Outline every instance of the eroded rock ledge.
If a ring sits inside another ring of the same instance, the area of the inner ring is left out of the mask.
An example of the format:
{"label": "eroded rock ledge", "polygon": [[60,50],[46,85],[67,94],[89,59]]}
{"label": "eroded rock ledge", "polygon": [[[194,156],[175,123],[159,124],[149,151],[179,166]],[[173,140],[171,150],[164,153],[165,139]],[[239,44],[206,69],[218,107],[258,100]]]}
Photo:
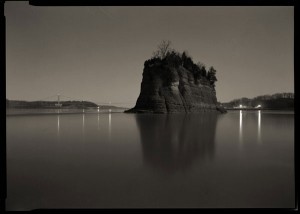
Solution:
{"label": "eroded rock ledge", "polygon": [[194,73],[181,65],[175,67],[171,66],[167,63],[157,61],[152,63],[146,61],[143,73],[143,79],[141,85],[141,91],[134,108],[124,111],[128,113],[190,113],[210,111],[214,111],[223,113],[227,111],[220,106],[218,106],[214,84],[213,84],[205,77],[196,78]]}

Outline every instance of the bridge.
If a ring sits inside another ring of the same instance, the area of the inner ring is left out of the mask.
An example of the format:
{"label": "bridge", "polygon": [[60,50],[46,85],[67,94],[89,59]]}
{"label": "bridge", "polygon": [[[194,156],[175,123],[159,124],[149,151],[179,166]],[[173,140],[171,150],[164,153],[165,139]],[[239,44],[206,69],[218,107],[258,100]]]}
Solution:
{"label": "bridge", "polygon": [[53,95],[45,97],[35,100],[37,102],[56,102],[54,105],[55,107],[60,108],[63,106],[63,102],[72,101],[78,102],[82,102],[82,106],[84,109],[84,102],[90,102],[95,103],[98,107],[98,108],[102,106],[114,106],[119,107],[134,106],[136,101],[137,100],[132,101],[118,102],[96,102],[76,97],[72,97],[60,94],[56,94],[54,95]]}

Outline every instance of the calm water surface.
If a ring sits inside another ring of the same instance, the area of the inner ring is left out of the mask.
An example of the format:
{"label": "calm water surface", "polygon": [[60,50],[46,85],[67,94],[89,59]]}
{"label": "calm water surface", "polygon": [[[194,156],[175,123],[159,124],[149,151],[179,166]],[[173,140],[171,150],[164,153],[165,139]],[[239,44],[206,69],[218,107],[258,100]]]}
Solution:
{"label": "calm water surface", "polygon": [[162,207],[183,208],[247,208],[251,207],[268,208],[293,208],[295,199],[294,162],[294,114],[289,112],[233,111],[223,115],[203,114],[144,115],[116,113],[106,113],[23,115],[7,116],[7,198],[6,205],[7,210],[28,210],[42,208],[158,208]]}

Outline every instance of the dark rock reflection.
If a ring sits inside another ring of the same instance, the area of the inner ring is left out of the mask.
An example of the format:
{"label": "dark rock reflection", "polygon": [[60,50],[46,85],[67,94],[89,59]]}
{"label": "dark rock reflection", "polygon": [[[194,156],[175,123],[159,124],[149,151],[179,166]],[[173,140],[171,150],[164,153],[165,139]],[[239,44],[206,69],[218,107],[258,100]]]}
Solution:
{"label": "dark rock reflection", "polygon": [[182,114],[160,115],[136,115],[137,126],[139,127],[144,163],[158,169],[168,172],[174,172],[179,170],[183,171],[188,169],[196,159],[212,159],[214,155],[215,143],[215,133],[218,114],[213,113],[203,113],[199,114]]}

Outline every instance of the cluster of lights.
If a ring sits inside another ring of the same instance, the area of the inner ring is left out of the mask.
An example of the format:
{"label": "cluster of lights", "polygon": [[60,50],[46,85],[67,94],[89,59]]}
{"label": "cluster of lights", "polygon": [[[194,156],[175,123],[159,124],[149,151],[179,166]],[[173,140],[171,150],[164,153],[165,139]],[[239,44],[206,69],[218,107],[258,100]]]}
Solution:
{"label": "cluster of lights", "polygon": [[[241,103],[239,106],[233,108],[247,108],[247,106],[243,106]],[[255,107],[256,108],[261,108],[262,106],[260,104]]]}

